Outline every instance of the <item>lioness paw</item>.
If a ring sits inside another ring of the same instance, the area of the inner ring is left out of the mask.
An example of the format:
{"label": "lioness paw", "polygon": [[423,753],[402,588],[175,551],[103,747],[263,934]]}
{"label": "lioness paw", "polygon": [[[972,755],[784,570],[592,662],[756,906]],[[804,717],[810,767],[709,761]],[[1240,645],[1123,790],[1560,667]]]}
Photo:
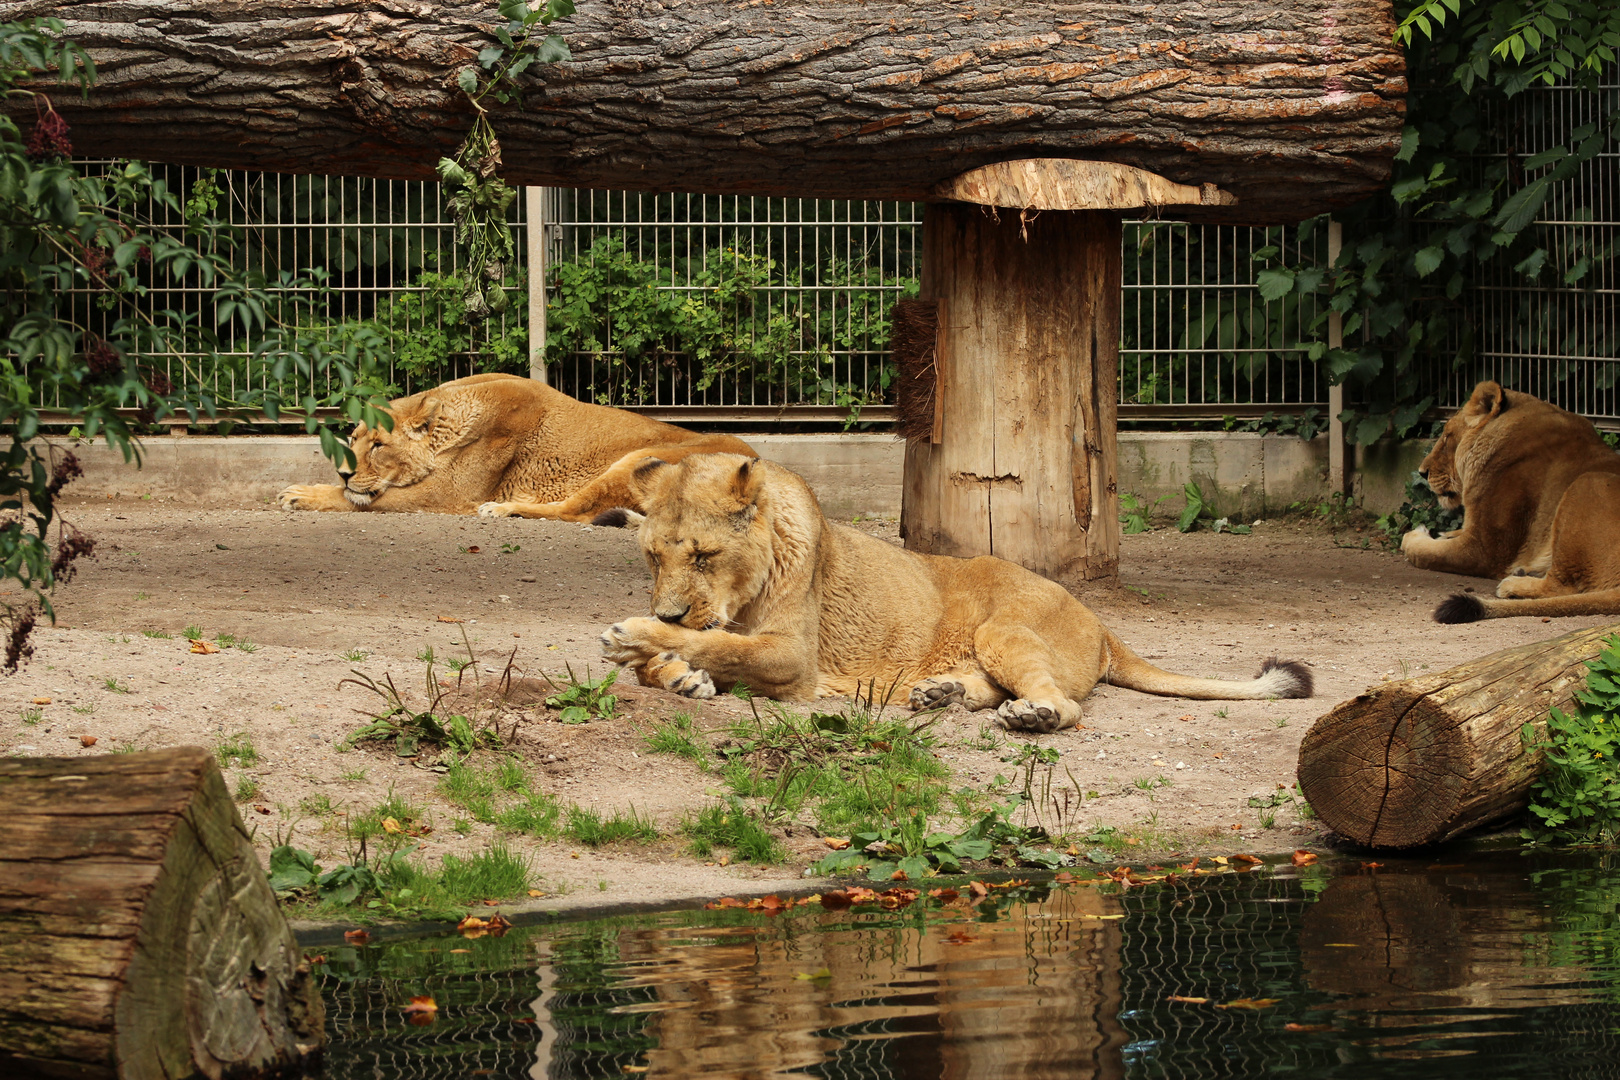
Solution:
{"label": "lioness paw", "polygon": [[650,637],[662,625],[655,620],[644,617],[636,617],[614,624],[601,634],[599,639],[603,657],[612,662],[621,664],[642,663],[662,649],[651,642]]}
{"label": "lioness paw", "polygon": [[294,510],[302,508],[300,502],[307,502],[312,498],[311,489],[303,485],[296,485],[283,489],[278,496],[278,505],[285,510]]}
{"label": "lioness paw", "polygon": [[1056,731],[1069,726],[1063,719],[1058,706],[1049,702],[1019,698],[1006,701],[997,708],[997,721],[1006,729],[1044,733]]}
{"label": "lioness paw", "polygon": [[492,502],[481,503],[477,509],[478,516],[486,518],[493,518],[510,516],[513,512],[512,503]]}
{"label": "lioness paw", "polygon": [[909,698],[909,707],[914,710],[941,708],[953,704],[963,704],[966,688],[959,680],[937,677],[932,677],[924,680],[911,690]]}
{"label": "lioness paw", "polygon": [[715,697],[716,689],[709,674],[705,670],[688,668],[685,674],[671,680],[666,684],[666,688],[683,696],[698,699],[707,699]]}

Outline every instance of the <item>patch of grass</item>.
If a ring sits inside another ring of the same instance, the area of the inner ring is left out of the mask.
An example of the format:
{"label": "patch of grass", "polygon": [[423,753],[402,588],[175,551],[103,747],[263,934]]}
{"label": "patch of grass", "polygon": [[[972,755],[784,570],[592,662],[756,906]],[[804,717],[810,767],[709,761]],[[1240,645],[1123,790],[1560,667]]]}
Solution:
{"label": "patch of grass", "polygon": [[1133,780],[1133,784],[1136,788],[1146,791],[1152,791],[1164,786],[1168,786],[1171,782],[1168,778],[1162,775],[1158,775],[1151,777],[1138,777]]}
{"label": "patch of grass", "polygon": [[451,855],[444,856],[439,876],[440,884],[455,901],[465,903],[486,899],[500,899],[524,894],[528,888],[533,874],[526,859],[498,843],[492,845],[484,852],[464,859]]}
{"label": "patch of grass", "polygon": [[205,633],[201,627],[195,624],[188,624],[182,632],[182,636],[190,640],[201,640],[205,638]]}
{"label": "patch of grass", "polygon": [[711,804],[683,822],[680,830],[689,839],[689,851],[700,857],[707,857],[717,848],[729,848],[737,859],[763,865],[770,865],[781,861],[786,854],[776,839],[759,821],[754,813],[734,798],[722,803]]}
{"label": "patch of grass", "polygon": [[141,744],[132,742],[124,742],[110,749],[109,754],[120,755],[140,752],[143,748]]}
{"label": "patch of grass", "polygon": [[364,662],[370,655],[368,651],[356,648],[347,651],[341,654],[343,660],[350,662],[355,663]]}
{"label": "patch of grass", "polygon": [[221,741],[216,747],[215,754],[221,768],[228,768],[234,765],[249,767],[258,763],[260,756],[248,733],[239,732]]}
{"label": "patch of grass", "polygon": [[236,640],[234,647],[239,651],[250,654],[257,651],[260,646],[245,638],[240,638]]}
{"label": "patch of grass", "polygon": [[1289,722],[1288,717],[1278,717],[1273,719],[1273,725],[1277,728],[1283,728],[1287,726]]}
{"label": "patch of grass", "polygon": [[447,658],[445,662],[450,671],[458,674],[472,663],[473,661],[451,657],[453,658]]}
{"label": "patch of grass", "polygon": [[148,629],[142,631],[143,636],[152,639],[171,639],[171,635],[166,631],[159,629]]}
{"label": "patch of grass", "polygon": [[150,599],[150,594],[143,592],[137,592],[134,597],[134,601],[139,602]]}
{"label": "patch of grass", "polygon": [[329,796],[323,793],[304,797],[299,803],[299,809],[304,813],[323,818],[334,816],[338,813],[338,809],[332,802]]}
{"label": "patch of grass", "polygon": [[527,784],[527,774],[520,762],[514,758],[504,758],[497,766],[495,773],[495,782],[504,792],[516,792],[524,790]]}
{"label": "patch of grass", "polygon": [[554,839],[561,835],[561,824],[564,809],[555,797],[543,793],[525,792],[522,801],[508,805],[497,813],[495,822],[499,827],[544,839]]}
{"label": "patch of grass", "polygon": [[432,646],[427,646],[416,654],[416,659],[430,665],[436,663],[436,657]]}
{"label": "patch of grass", "polygon": [[83,705],[77,705],[71,706],[73,713],[84,715],[90,715],[94,713],[96,708],[94,703],[87,703]]}
{"label": "patch of grass", "polygon": [[257,780],[249,776],[243,776],[238,778],[233,797],[236,802],[246,802],[256,798],[261,794],[261,788]]}
{"label": "patch of grass", "polygon": [[221,649],[234,647],[237,642],[237,638],[233,635],[222,631],[216,634],[215,642]]}
{"label": "patch of grass", "polygon": [[1222,706],[1215,711],[1215,717],[1221,719],[1226,719],[1229,714],[1229,708],[1225,706]]}
{"label": "patch of grass", "polygon": [[387,708],[349,736],[348,741],[371,740],[394,743],[396,753],[402,756],[413,756],[421,743],[434,745],[464,757],[479,748],[498,749],[502,741],[492,726],[476,725],[465,716],[458,714],[442,717],[438,714],[446,691],[438,685],[430,664],[424,681],[431,697],[428,708],[420,712],[412,710],[387,673],[380,682],[356,671],[355,677],[342,680],[339,685],[352,684],[371,691],[382,699]]}
{"label": "patch of grass", "polygon": [[[608,691],[618,677],[619,671],[616,667],[600,679],[579,679],[569,666],[566,670],[568,681],[557,693],[546,697],[545,705],[560,710],[558,720],[568,724],[582,724],[594,719],[612,719],[619,699]],[[558,686],[549,676],[542,675],[553,686]]]}
{"label": "patch of grass", "polygon": [[369,768],[361,768],[345,771],[340,774],[340,778],[345,781],[355,782],[364,781],[369,771]]}
{"label": "patch of grass", "polygon": [[644,741],[648,749],[656,753],[665,753],[688,758],[696,763],[705,771],[709,770],[711,752],[705,739],[696,729],[691,714],[679,713],[662,723],[656,724]]}
{"label": "patch of grass", "polygon": [[414,833],[419,834],[426,823],[426,809],[411,802],[391,789],[389,795],[379,804],[358,814],[351,812],[347,817],[347,830],[351,839],[357,842],[369,841],[378,837],[397,837],[386,845],[397,849],[407,842],[405,838]]}
{"label": "patch of grass", "polygon": [[561,835],[580,844],[594,848],[627,841],[650,842],[658,838],[658,832],[649,819],[643,817],[632,808],[623,812],[615,811],[605,818],[597,811],[575,805],[568,808]]}
{"label": "patch of grass", "polygon": [[493,823],[495,819],[494,798],[500,789],[493,775],[464,762],[457,762],[452,764],[437,785],[438,790],[447,800],[471,814],[474,820],[484,823]]}
{"label": "patch of grass", "polygon": [[43,717],[43,710],[39,707],[28,707],[20,710],[19,718],[22,724],[31,726],[39,724]]}
{"label": "patch of grass", "polygon": [[116,677],[108,677],[103,680],[103,684],[104,688],[115,693],[128,694],[132,692],[130,689],[119,684]]}
{"label": "patch of grass", "polygon": [[472,831],[474,823],[469,819],[457,817],[453,820],[451,828],[459,835],[464,836],[469,835]]}

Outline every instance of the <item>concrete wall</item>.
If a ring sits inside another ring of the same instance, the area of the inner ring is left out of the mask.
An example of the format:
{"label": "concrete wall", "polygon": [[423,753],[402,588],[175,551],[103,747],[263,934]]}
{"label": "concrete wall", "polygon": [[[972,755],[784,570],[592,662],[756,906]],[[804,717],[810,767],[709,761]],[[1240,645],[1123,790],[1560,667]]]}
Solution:
{"label": "concrete wall", "polygon": [[[1295,437],[1237,433],[1121,433],[1119,489],[1151,501],[1169,495],[1158,516],[1171,519],[1180,511],[1183,485],[1196,481],[1219,516],[1252,518],[1276,515],[1296,503],[1314,504],[1326,496],[1327,440],[1321,437],[1308,443]],[[69,489],[69,495],[142,495],[187,501],[269,502],[289,483],[335,483],[335,474],[315,438],[304,436],[186,436],[143,439],[143,467],[137,470],[101,443],[73,446],[87,473]],[[810,482],[830,517],[846,520],[855,516],[899,516],[904,444],[886,434],[745,435],[764,456],[798,472]],[[1366,508],[1380,514],[1399,506],[1405,479],[1425,451],[1426,444],[1381,445],[1358,454]]]}

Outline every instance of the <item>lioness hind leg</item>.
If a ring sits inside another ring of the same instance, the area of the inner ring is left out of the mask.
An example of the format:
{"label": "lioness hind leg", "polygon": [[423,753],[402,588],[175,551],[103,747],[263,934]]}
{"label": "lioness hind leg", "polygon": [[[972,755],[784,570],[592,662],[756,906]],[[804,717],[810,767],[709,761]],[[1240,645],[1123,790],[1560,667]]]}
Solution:
{"label": "lioness hind leg", "polygon": [[706,671],[692,667],[683,659],[673,652],[666,651],[658,654],[637,670],[638,679],[644,685],[659,687],[690,698],[707,699],[715,696],[716,689],[710,676]]}
{"label": "lioness hind leg", "polygon": [[998,721],[1007,729],[1048,732],[1069,728],[1079,724],[1083,713],[1079,703],[1067,695],[1057,682],[1058,659],[1047,641],[1029,627],[1015,622],[991,622],[981,627],[975,636],[975,656],[991,680],[1010,691],[1011,700],[1004,701],[997,710]]}
{"label": "lioness hind leg", "polygon": [[972,712],[995,707],[1007,698],[1006,692],[980,675],[968,673],[952,673],[923,679],[910,692],[909,707],[915,710],[941,708],[953,704],[960,704]]}

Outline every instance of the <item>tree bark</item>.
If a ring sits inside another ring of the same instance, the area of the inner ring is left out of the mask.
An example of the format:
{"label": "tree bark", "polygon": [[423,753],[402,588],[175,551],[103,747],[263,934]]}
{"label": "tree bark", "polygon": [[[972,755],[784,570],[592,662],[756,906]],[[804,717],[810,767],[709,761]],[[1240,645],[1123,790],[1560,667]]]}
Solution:
{"label": "tree bark", "polygon": [[941,442],[911,440],[907,444],[901,529],[908,549],[956,556],[997,555],[1066,584],[1115,575],[1118,558],[1116,412],[1120,272],[1120,215],[1101,211],[1054,211],[1030,215],[960,204],[936,204],[925,212],[921,298],[940,301],[936,394],[941,414]]}
{"label": "tree bark", "polygon": [[1544,733],[1549,710],[1573,708],[1573,691],[1584,686],[1587,662],[1603,650],[1602,640],[1620,628],[1613,626],[1573,632],[1558,638],[1501,651],[1444,672],[1383,685],[1339,705],[1316,722],[1301,744],[1298,771],[1300,790],[1325,825],[1358,844],[1378,848],[1408,848],[1441,842],[1523,810],[1540,766],[1540,755],[1525,751],[1520,730],[1528,722]]}
{"label": "tree bark", "polygon": [[[1237,204],[1188,207],[1188,220],[1283,223],[1346,204],[1382,188],[1400,140],[1406,79],[1389,0],[1326,0],[1027,3],[986,8],[954,0],[787,0],[749,5],[719,0],[618,0],[591,4],[555,26],[572,48],[574,61],[534,72],[528,102],[494,111],[509,181],[526,184],[828,198],[931,199],[935,184],[972,168],[1013,158],[1054,157],[1116,160],[1189,185],[1214,184],[1236,196]],[[456,82],[500,22],[492,0],[290,0],[275,4],[227,0],[0,0],[0,20],[52,14],[95,56],[102,77],[87,103],[60,88],[53,99],[71,124],[76,152],[235,168],[431,179],[436,158],[458,144],[473,115]],[[5,106],[26,123],[34,105],[15,100]]]}
{"label": "tree bark", "polygon": [[195,1075],[248,1077],[299,1068],[318,1051],[323,1039],[323,1009],[315,986],[210,754],[198,747],[83,759],[11,759],[0,762],[0,801],[7,809],[7,843],[0,853],[0,1075],[156,1080]]}

